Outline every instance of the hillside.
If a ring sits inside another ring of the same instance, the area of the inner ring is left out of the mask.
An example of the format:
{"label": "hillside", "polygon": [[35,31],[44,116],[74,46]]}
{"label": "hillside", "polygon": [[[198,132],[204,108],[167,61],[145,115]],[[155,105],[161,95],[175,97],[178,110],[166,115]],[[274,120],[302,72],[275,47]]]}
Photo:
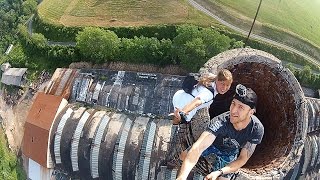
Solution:
{"label": "hillside", "polygon": [[190,6],[186,0],[164,0],[160,1],[156,0],[134,0],[130,1],[124,0],[111,1],[97,0],[45,0],[39,5],[38,10],[39,16],[43,19],[51,23],[62,24],[66,26],[132,26],[156,24],[171,24],[190,23],[207,26],[213,24],[215,21],[211,18],[196,10]]}
{"label": "hillside", "polygon": [[[301,51],[316,59],[320,59],[320,12],[316,10],[320,5],[319,1],[314,0],[302,1],[295,0],[291,1],[277,0],[263,0],[258,17],[253,30],[254,33],[281,43],[285,44]],[[220,0],[194,0],[196,1],[224,20],[244,30],[249,31],[259,3],[259,1],[254,1],[244,0],[236,1],[228,0],[224,1]]]}
{"label": "hillside", "polygon": [[[257,20],[261,23],[266,24],[270,24],[286,31],[292,32],[297,34],[302,37],[308,39],[313,42],[320,46],[320,13],[319,9],[320,5],[320,0],[308,0],[304,1],[298,0],[264,0],[262,3]],[[245,0],[209,0],[211,1],[215,1],[225,6],[227,11],[235,16],[239,17],[243,16],[253,18],[256,12],[257,6],[258,8],[259,1]]]}

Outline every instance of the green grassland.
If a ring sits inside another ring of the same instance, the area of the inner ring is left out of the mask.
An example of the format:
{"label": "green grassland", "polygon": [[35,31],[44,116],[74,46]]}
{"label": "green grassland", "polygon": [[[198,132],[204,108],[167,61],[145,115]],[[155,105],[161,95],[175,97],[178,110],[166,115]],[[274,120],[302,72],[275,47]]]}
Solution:
{"label": "green grassland", "polygon": [[[309,40],[314,43],[318,46],[320,46],[320,0],[263,0],[259,13],[257,20],[261,23],[266,24],[270,24],[283,30],[294,33],[304,38]],[[256,12],[258,6],[259,0],[218,0],[209,0],[212,2],[214,1],[228,8],[229,12],[238,17],[244,16],[252,19]]]}
{"label": "green grassland", "polygon": [[66,26],[134,26],[158,24],[172,24],[191,23],[199,25],[208,26],[216,23],[216,21],[191,7],[186,0],[130,0],[118,0],[114,1],[96,0],[45,0],[39,5],[38,10],[39,16],[46,21],[57,24],[62,24]]}

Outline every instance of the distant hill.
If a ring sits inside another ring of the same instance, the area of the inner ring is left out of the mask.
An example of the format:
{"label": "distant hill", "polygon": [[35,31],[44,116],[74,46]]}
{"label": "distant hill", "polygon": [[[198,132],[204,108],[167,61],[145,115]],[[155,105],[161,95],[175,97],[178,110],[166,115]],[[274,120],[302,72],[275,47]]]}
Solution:
{"label": "distant hill", "polygon": [[38,12],[41,18],[51,23],[62,24],[66,26],[133,26],[159,24],[173,24],[190,23],[207,26],[214,24],[215,20],[207,16],[191,7],[186,0],[107,0],[43,0],[43,2],[39,5]]}
{"label": "distant hill", "polygon": [[[261,29],[261,26],[265,26],[278,29],[292,34],[293,33],[316,44],[316,45],[320,47],[320,0],[263,0],[262,3],[257,20],[257,26],[255,26],[256,30],[264,31],[262,33],[267,33],[265,29]],[[246,24],[249,22],[251,23],[255,15],[259,2],[259,0],[195,0],[201,2],[207,2],[211,3],[211,7],[215,8],[223,17],[232,16],[236,18],[238,22],[238,26]],[[251,27],[246,25],[247,29]],[[273,34],[275,36],[277,32]]]}

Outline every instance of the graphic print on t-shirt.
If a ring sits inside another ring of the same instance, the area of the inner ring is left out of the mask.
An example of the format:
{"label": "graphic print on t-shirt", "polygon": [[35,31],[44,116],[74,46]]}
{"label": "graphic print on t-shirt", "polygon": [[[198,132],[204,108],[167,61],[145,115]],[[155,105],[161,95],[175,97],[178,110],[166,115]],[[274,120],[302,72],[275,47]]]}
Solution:
{"label": "graphic print on t-shirt", "polygon": [[220,121],[215,121],[215,122],[210,124],[209,127],[213,132],[217,132],[218,131],[221,126],[222,128],[222,122]]}
{"label": "graphic print on t-shirt", "polygon": [[234,139],[229,138],[231,137],[226,137],[224,138],[223,139],[223,144],[226,148],[230,149],[228,148],[232,149],[236,149],[240,147],[240,144]]}

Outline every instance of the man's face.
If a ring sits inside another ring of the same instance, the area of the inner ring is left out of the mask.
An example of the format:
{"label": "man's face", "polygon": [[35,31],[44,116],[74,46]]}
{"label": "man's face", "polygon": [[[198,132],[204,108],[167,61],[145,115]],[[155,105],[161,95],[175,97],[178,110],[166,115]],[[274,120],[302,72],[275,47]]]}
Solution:
{"label": "man's face", "polygon": [[231,85],[232,82],[228,81],[222,81],[216,80],[216,88],[218,93],[220,94],[224,94],[230,89]]}
{"label": "man's face", "polygon": [[233,100],[230,106],[230,121],[232,124],[236,124],[244,121],[250,118],[251,115],[253,114],[254,110],[250,108],[251,107],[247,105],[236,99],[233,99]]}

